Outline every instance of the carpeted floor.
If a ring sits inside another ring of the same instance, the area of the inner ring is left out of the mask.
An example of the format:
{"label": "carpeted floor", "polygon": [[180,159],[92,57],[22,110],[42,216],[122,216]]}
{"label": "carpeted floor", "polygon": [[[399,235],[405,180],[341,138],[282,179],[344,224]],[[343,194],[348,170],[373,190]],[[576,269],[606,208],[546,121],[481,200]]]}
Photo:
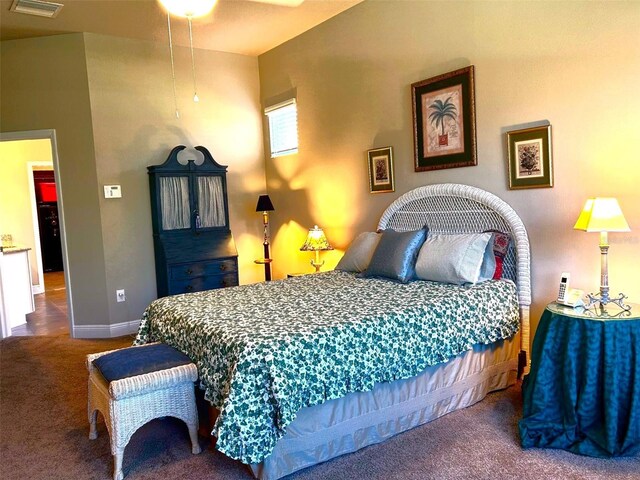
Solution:
{"label": "carpeted floor", "polygon": [[[99,438],[93,442],[88,439],[85,354],[130,345],[130,338],[94,341],[69,339],[65,336],[50,337],[14,337],[0,341],[0,479],[111,479],[112,461],[105,424],[99,422]],[[640,458],[624,458],[605,460],[578,456],[562,451],[520,449],[516,425],[521,413],[520,386],[490,395],[482,402],[405,433],[385,442],[292,475],[287,480],[333,479],[403,479],[640,479]],[[150,422],[135,434],[126,450],[123,468],[126,479],[186,479],[237,480],[252,478],[246,468],[216,451],[206,450],[199,455],[191,455],[186,426],[177,420],[163,419]]]}

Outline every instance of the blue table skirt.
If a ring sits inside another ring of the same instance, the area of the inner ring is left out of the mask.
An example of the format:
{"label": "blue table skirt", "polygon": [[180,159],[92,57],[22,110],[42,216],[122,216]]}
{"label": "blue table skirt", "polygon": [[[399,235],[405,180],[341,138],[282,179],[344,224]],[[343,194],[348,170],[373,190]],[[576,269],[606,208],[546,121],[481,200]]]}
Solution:
{"label": "blue table skirt", "polygon": [[531,373],[525,377],[523,384],[524,407],[523,418],[519,423],[522,446],[565,449],[575,453],[598,457],[640,455],[640,320],[598,320],[565,316],[545,310],[538,327],[533,345]]}

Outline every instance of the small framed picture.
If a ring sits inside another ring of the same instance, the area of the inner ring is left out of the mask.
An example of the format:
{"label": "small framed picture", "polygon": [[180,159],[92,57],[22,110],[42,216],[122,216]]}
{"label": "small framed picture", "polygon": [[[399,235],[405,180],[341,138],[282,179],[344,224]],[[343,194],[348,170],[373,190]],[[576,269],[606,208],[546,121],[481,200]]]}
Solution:
{"label": "small framed picture", "polygon": [[392,147],[385,147],[371,150],[367,151],[370,191],[372,193],[394,192],[395,188],[394,183],[393,160]]}
{"label": "small framed picture", "polygon": [[412,84],[415,172],[477,165],[474,80],[474,66],[470,66]]}
{"label": "small framed picture", "polygon": [[507,133],[508,162],[509,170],[509,189],[515,189],[553,187],[551,128],[550,124],[543,126],[511,131]]}

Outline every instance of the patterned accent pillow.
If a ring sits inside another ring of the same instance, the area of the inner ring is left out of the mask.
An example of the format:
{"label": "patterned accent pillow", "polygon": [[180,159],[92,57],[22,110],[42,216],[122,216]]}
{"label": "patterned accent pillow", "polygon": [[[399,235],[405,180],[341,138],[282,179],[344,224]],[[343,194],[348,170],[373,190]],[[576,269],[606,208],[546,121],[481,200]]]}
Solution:
{"label": "patterned accent pillow", "polygon": [[376,248],[380,240],[381,235],[375,232],[363,232],[356,237],[349,246],[335,268],[337,270],[359,273],[367,269]]}
{"label": "patterned accent pillow", "polygon": [[506,233],[495,230],[489,230],[485,231],[493,234],[493,250],[495,258],[495,270],[493,276],[494,281],[502,278],[504,260],[507,254],[511,240],[510,236]]}
{"label": "patterned accent pillow", "polygon": [[421,279],[461,285],[468,283],[474,284],[491,278],[495,268],[495,261],[490,243],[492,239],[492,233],[478,233],[472,234],[431,235],[426,240],[419,253],[416,264],[416,275]]}
{"label": "patterned accent pillow", "polygon": [[384,230],[367,269],[361,275],[365,277],[383,277],[398,281],[402,283],[406,283],[415,278],[415,264],[418,253],[428,234],[428,228],[425,226],[422,230],[403,232],[398,232],[391,229]]}

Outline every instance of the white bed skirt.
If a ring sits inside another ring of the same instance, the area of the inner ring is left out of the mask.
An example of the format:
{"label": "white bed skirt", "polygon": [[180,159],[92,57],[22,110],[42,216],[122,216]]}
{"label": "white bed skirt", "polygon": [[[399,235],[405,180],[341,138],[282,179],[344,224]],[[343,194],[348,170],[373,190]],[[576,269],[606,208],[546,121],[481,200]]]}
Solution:
{"label": "white bed skirt", "polygon": [[279,441],[271,454],[262,463],[250,465],[254,476],[263,480],[275,480],[299,470],[386,440],[395,435],[431,421],[448,413],[471,405],[483,399],[489,392],[505,388],[515,383],[517,372],[517,356],[519,348],[519,335],[512,339],[488,345],[478,345],[446,363],[430,367],[416,377],[376,385],[372,391],[351,393],[345,397],[301,410],[294,421],[288,426],[286,435]]}

